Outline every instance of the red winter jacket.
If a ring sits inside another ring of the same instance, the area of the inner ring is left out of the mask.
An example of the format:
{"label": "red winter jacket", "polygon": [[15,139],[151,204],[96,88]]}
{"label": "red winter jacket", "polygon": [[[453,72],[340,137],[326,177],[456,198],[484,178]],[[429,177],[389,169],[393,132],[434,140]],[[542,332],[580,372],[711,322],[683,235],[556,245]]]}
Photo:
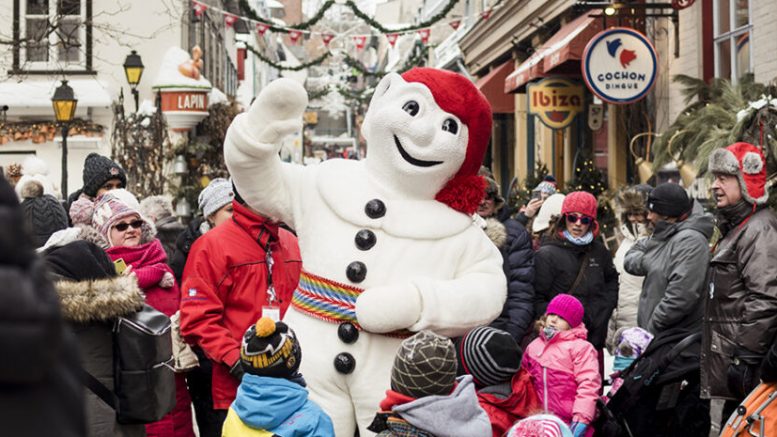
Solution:
{"label": "red winter jacket", "polygon": [[502,437],[515,422],[543,410],[532,383],[530,374],[525,369],[520,369],[512,378],[510,396],[502,397],[492,393],[488,393],[481,389],[477,394],[480,405],[487,413],[491,422],[493,437]]}
{"label": "red winter jacket", "polygon": [[[167,256],[159,240],[155,239],[150,242],[136,246],[117,246],[109,248],[106,252],[112,260],[123,259],[128,266],[132,266],[132,271],[137,277],[138,285],[145,295],[147,304],[168,316],[172,316],[180,307],[180,291],[174,281],[172,287],[164,288],[159,285],[165,273],[173,274],[172,269],[166,264]],[[159,421],[146,425],[146,436],[151,437],[194,437],[190,402],[190,398],[183,374],[176,374],[176,404],[173,410]]]}
{"label": "red winter jacket", "polygon": [[187,342],[200,347],[213,362],[212,392],[214,409],[228,409],[235,396],[239,382],[228,372],[239,358],[241,339],[247,328],[262,316],[262,309],[267,303],[268,280],[265,249],[269,244],[274,262],[272,273],[272,278],[283,316],[291,301],[292,295],[298,283],[301,269],[301,257],[296,237],[268,219],[258,216],[237,202],[233,202],[234,212],[232,219],[216,227],[197,239],[192,247],[184,270],[181,291],[181,332]]}

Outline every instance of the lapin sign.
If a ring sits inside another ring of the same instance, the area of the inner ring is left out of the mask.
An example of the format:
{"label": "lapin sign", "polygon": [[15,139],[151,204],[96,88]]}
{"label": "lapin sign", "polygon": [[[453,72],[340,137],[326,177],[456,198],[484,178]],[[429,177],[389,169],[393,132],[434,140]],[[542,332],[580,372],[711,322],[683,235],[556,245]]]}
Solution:
{"label": "lapin sign", "polygon": [[583,110],[583,87],[565,79],[548,78],[527,85],[527,90],[529,113],[537,115],[544,124],[553,129],[562,129],[568,126],[573,120],[576,114]]}
{"label": "lapin sign", "polygon": [[592,92],[603,100],[612,103],[623,104],[632,103],[644,98],[655,82],[658,67],[656,51],[651,42],[642,34],[634,29],[622,27],[606,29],[593,37],[584,50],[581,66],[583,76],[587,86]]}

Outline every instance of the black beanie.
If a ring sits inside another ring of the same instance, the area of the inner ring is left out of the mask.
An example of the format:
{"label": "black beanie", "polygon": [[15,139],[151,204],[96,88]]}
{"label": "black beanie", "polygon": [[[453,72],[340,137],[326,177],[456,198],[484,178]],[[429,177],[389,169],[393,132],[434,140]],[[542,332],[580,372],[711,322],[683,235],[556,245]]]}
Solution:
{"label": "black beanie", "polygon": [[68,227],[68,216],[60,202],[54,196],[46,194],[42,194],[42,189],[38,197],[28,197],[21,203],[21,208],[26,221],[30,228],[34,243],[36,247],[42,247],[53,233]]}
{"label": "black beanie", "polygon": [[95,280],[109,278],[117,276],[114,265],[104,250],[92,243],[84,240],[79,240],[68,244],[48,249],[44,254],[44,259],[50,272],[69,280],[78,281]]}
{"label": "black beanie", "polygon": [[659,185],[651,191],[648,197],[647,206],[648,210],[667,217],[680,217],[689,212],[691,209],[692,204],[684,188],[677,184],[673,183],[664,183]]}
{"label": "black beanie", "polygon": [[250,326],[244,335],[242,340],[240,357],[242,369],[247,373],[260,376],[291,378],[296,376],[301,362],[301,348],[294,332],[283,322],[274,322],[270,317],[262,317],[254,325]]}
{"label": "black beanie", "polygon": [[520,347],[508,332],[486,326],[475,328],[455,341],[458,361],[458,375],[471,374],[477,387],[496,385],[510,381],[515,374],[520,370],[522,355],[522,351]]}
{"label": "black beanie", "polygon": [[111,179],[119,179],[121,182],[121,188],[126,188],[127,181],[125,172],[120,165],[108,158],[95,153],[91,153],[85,158],[83,173],[83,192],[91,197],[95,197],[101,186]]}

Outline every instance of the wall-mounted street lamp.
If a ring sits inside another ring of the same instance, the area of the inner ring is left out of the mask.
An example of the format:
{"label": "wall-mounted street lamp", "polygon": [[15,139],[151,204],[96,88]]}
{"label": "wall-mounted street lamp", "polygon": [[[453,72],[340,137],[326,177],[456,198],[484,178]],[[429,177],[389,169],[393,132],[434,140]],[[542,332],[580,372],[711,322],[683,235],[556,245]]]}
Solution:
{"label": "wall-mounted street lamp", "polygon": [[135,102],[135,111],[137,112],[139,108],[139,93],[136,86],[139,84],[144,68],[141,58],[134,49],[126,58],[123,66],[127,80],[130,86]]}
{"label": "wall-mounted street lamp", "polygon": [[52,104],[54,111],[56,120],[62,127],[62,172],[61,189],[64,197],[68,196],[67,183],[67,139],[70,122],[73,120],[77,106],[77,100],[75,97],[73,89],[67,84],[68,80],[62,80],[60,86],[56,89],[52,98]]}

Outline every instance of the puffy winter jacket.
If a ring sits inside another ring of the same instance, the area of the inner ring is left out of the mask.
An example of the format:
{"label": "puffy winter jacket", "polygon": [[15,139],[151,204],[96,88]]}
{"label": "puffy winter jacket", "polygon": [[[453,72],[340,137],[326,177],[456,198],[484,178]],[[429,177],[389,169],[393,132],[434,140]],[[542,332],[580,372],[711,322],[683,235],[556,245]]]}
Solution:
{"label": "puffy winter jacket", "polygon": [[513,377],[511,381],[502,385],[485,387],[476,393],[481,407],[485,410],[491,422],[493,437],[502,437],[515,422],[541,410],[542,406],[531,381],[531,375],[524,369],[520,369]]}
{"label": "puffy winter jacket", "polygon": [[617,307],[613,313],[609,323],[607,339],[607,348],[612,354],[616,343],[615,335],[618,330],[622,328],[636,327],[639,298],[642,290],[643,277],[632,275],[626,272],[624,268],[625,255],[633,246],[636,242],[637,238],[629,227],[625,224],[621,226],[621,231],[624,238],[616,252],[613,261],[616,269],[619,275],[619,285],[618,302]]}
{"label": "puffy winter jacket", "polygon": [[261,317],[263,308],[268,302],[268,276],[265,248],[271,248],[273,262],[272,279],[283,316],[291,300],[292,295],[298,283],[301,269],[301,259],[296,237],[268,219],[258,216],[239,203],[233,201],[234,213],[232,219],[212,229],[198,239],[192,247],[184,272],[181,306],[181,333],[190,344],[200,347],[213,363],[212,395],[214,409],[227,409],[235,398],[239,382],[228,372],[239,358],[242,337],[248,327]]}
{"label": "puffy winter jacket", "polygon": [[508,286],[507,297],[501,315],[490,324],[494,327],[509,332],[519,344],[530,327],[534,317],[534,254],[531,237],[526,229],[520,223],[513,219],[500,222],[493,218],[488,218],[486,222],[485,232],[499,249],[503,258],[503,268],[507,281]]}
{"label": "puffy winter jacket", "polygon": [[[120,277],[80,281],[58,280],[56,286],[62,305],[64,317],[70,324],[75,334],[81,354],[81,361],[84,369],[110,390],[114,389],[113,335],[112,331],[115,320],[119,317],[126,316],[140,309],[144,302],[144,298],[134,278],[124,276]],[[122,425],[117,422],[115,410],[86,388],[87,429],[87,437],[146,436],[145,427],[141,425]]]}
{"label": "puffy winter jacket", "polygon": [[[551,299],[560,293],[571,293],[581,301],[585,310],[584,321],[589,333],[588,340],[598,349],[603,349],[607,333],[607,325],[618,299],[618,274],[613,264],[612,257],[607,249],[597,239],[585,246],[576,246],[559,236],[543,238],[542,245],[535,255],[535,316],[543,315]],[[575,290],[571,290],[580,270],[582,261],[588,253],[588,262],[582,279]]]}
{"label": "puffy winter jacket", "polygon": [[634,275],[645,276],[638,312],[638,326],[654,334],[673,328],[699,329],[703,310],[703,295],[706,288],[706,274],[710,259],[708,242],[713,232],[714,226],[712,216],[703,213],[697,203],[692,215],[683,221],[672,224],[665,222],[659,224],[651,237],[638,241],[626,255],[624,266],[626,271]]}
{"label": "puffy winter jacket", "polygon": [[222,437],[263,437],[280,436],[331,437],[335,435],[331,419],[319,406],[309,399],[307,389],[298,383],[281,378],[261,376],[246,374],[243,379],[236,398],[229,410],[222,432]]}
{"label": "puffy winter jacket", "polygon": [[758,370],[769,348],[776,339],[777,327],[777,215],[767,207],[756,212],[729,232],[718,244],[711,260],[709,289],[705,309],[701,360],[702,364],[702,396],[740,400],[758,383]]}
{"label": "puffy winter jacket", "polygon": [[593,346],[586,340],[587,332],[586,327],[582,324],[570,330],[558,332],[548,341],[542,333],[529,345],[524,353],[522,365],[531,375],[532,381],[538,397],[545,411],[553,413],[569,424],[574,421],[590,424],[596,411],[596,402],[601,385],[597,353]]}

